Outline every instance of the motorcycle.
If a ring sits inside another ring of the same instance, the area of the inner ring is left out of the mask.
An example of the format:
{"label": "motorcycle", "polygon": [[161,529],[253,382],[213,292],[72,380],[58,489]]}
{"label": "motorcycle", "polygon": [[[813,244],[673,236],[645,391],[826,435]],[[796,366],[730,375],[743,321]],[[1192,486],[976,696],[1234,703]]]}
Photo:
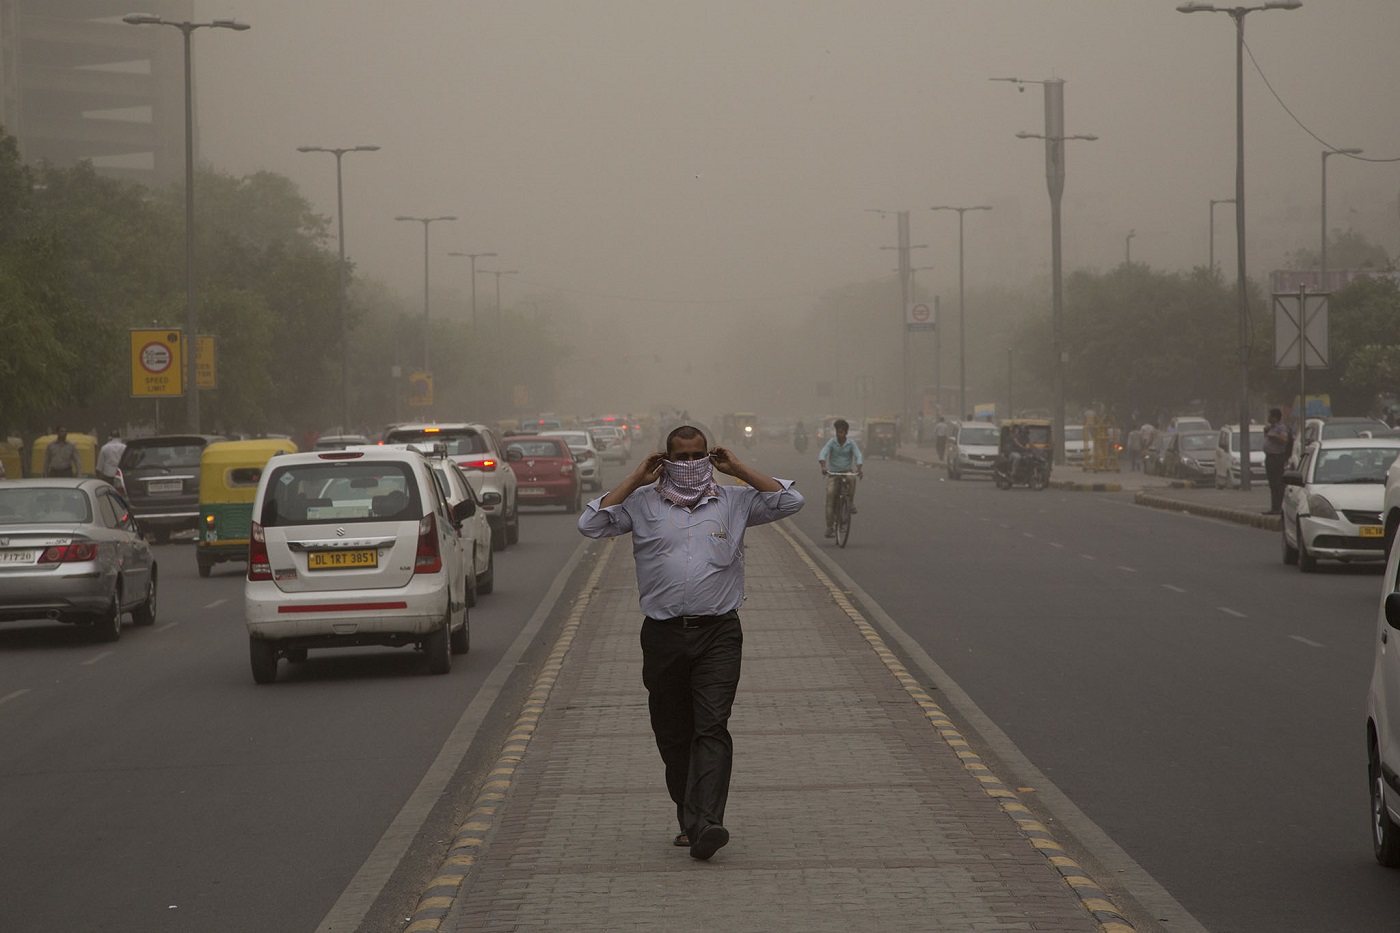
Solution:
{"label": "motorcycle", "polygon": [[757,439],[755,429],[753,425],[744,425],[743,430],[743,442],[745,447],[752,447]]}
{"label": "motorcycle", "polygon": [[806,453],[809,443],[809,439],[806,431],[796,431],[794,434],[794,446],[798,453]]}
{"label": "motorcycle", "polygon": [[1032,450],[1021,454],[1013,473],[1010,455],[998,456],[993,465],[993,479],[999,489],[1008,490],[1017,485],[1024,485],[1033,490],[1042,490],[1048,487],[1050,473],[1050,465],[1047,457],[1038,451]]}

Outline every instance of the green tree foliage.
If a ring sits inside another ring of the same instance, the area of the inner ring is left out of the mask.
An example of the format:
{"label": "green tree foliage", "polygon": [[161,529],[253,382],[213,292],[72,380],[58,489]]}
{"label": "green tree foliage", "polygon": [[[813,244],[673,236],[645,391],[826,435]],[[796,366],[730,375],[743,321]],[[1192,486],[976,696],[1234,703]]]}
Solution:
{"label": "green tree foliage", "polygon": [[[1362,234],[1352,229],[1328,231],[1328,269],[1367,269],[1382,270],[1393,268],[1393,260],[1382,247],[1372,242]],[[1315,248],[1301,248],[1289,254],[1286,267],[1296,270],[1317,270],[1320,265],[1320,251]]]}

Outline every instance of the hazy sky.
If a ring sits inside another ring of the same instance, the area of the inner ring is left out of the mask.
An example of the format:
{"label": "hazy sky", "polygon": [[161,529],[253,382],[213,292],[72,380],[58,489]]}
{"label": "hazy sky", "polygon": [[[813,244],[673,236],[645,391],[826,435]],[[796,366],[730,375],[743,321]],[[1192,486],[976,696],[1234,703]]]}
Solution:
{"label": "hazy sky", "polygon": [[[501,266],[524,273],[504,282],[507,305],[526,294],[560,294],[584,309],[745,314],[802,309],[827,288],[891,273],[896,222],[866,209],[911,210],[915,266],[936,266],[918,277],[950,298],[957,294],[957,218],[926,210],[932,204],[992,204],[995,212],[967,217],[967,282],[1025,281],[1049,271],[1049,219],[1042,144],[1013,134],[1044,131],[1042,88],[990,82],[992,76],[1065,79],[1066,133],[1096,133],[1098,141],[1069,143],[1064,209],[1064,266],[1107,268],[1121,261],[1130,228],[1133,259],[1172,270],[1206,262],[1209,200],[1234,196],[1234,29],[1228,15],[1176,13],[1176,0],[749,0],[500,0],[198,0],[200,18],[235,17],[253,26],[249,32],[201,31],[195,39],[203,157],[225,172],[271,170],[292,177],[323,214],[335,214],[334,160],[295,152],[297,145],[382,145],[382,151],[345,157],[347,244],[353,260],[413,301],[422,293],[422,225],[394,222],[397,214],[456,214],[460,220],[432,226],[433,281],[468,283],[468,265],[446,252],[496,250]],[[1306,0],[1301,10],[1255,12],[1246,19],[1246,40],[1271,83],[1296,116],[1327,141],[1381,158],[1400,158],[1398,0]],[[1321,150],[1275,101],[1245,58],[1250,274],[1258,279],[1290,250],[1317,243]],[[1363,164],[1337,156],[1329,160],[1330,225],[1355,227],[1400,252],[1400,164]],[[1232,208],[1217,207],[1217,260],[1231,277],[1234,263]]]}

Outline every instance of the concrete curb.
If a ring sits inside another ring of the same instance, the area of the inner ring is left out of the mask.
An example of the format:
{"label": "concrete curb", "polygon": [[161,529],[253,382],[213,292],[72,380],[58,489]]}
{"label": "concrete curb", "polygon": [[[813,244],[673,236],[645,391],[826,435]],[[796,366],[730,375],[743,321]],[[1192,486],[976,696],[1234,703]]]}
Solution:
{"label": "concrete curb", "polygon": [[1276,515],[1267,515],[1252,511],[1188,502],[1166,496],[1156,495],[1147,491],[1140,491],[1133,496],[1136,504],[1160,509],[1183,512],[1204,517],[1214,518],[1269,531],[1281,531],[1281,517]]}

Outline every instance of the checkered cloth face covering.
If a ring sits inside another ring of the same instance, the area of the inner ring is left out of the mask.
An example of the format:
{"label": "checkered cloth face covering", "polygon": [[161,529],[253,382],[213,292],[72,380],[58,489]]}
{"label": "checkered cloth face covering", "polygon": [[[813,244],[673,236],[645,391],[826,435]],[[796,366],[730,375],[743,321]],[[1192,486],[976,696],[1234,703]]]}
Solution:
{"label": "checkered cloth face covering", "polygon": [[662,461],[662,474],[657,484],[658,493],[665,499],[675,504],[689,508],[693,507],[707,496],[718,496],[719,490],[713,479],[713,469],[709,458],[689,461]]}

